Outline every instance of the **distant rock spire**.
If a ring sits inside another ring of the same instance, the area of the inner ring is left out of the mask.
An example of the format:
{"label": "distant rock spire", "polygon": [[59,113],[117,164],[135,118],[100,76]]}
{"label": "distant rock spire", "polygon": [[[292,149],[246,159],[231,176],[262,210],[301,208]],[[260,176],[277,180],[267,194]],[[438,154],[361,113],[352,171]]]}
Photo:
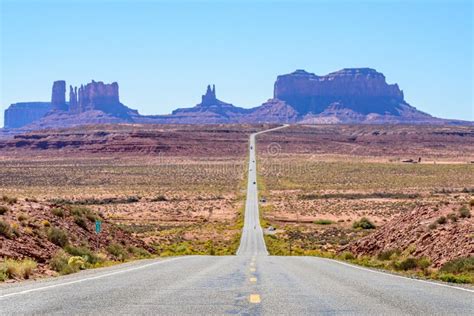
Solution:
{"label": "distant rock spire", "polygon": [[67,106],[65,97],[66,91],[66,83],[63,79],[58,81],[53,82],[52,93],[51,101],[52,109],[54,110],[67,110]]}
{"label": "distant rock spire", "polygon": [[79,112],[78,109],[77,89],[77,87],[76,86],[73,90],[72,84],[71,86],[70,84],[69,101],[69,110],[72,112]]}
{"label": "distant rock spire", "polygon": [[218,101],[216,97],[215,89],[215,85],[212,85],[212,89],[210,85],[207,86],[206,94],[202,96],[202,100],[201,105],[205,105],[204,106],[216,104]]}

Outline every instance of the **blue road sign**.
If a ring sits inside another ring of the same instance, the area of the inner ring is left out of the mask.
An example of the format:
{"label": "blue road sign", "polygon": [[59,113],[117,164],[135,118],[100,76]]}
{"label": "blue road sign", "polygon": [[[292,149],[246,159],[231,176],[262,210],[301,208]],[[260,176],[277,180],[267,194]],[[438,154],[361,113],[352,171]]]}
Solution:
{"label": "blue road sign", "polygon": [[95,223],[95,229],[96,233],[100,233],[101,231],[101,222],[100,220],[96,220]]}

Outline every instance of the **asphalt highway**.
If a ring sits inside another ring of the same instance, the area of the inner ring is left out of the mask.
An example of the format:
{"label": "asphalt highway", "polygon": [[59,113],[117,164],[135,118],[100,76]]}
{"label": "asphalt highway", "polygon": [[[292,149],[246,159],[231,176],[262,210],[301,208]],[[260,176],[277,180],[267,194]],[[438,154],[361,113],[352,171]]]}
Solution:
{"label": "asphalt highway", "polygon": [[255,133],[250,138],[248,184],[244,226],[240,246],[236,256],[191,256],[137,261],[107,268],[84,271],[73,275],[36,281],[0,285],[0,314],[43,315],[66,314],[119,315],[179,315],[183,314],[198,315],[220,314],[273,315],[333,314],[350,315],[474,315],[474,291],[470,289],[402,277],[356,266],[333,260],[313,257],[285,257],[269,256],[265,246],[262,229],[259,224],[255,145]]}

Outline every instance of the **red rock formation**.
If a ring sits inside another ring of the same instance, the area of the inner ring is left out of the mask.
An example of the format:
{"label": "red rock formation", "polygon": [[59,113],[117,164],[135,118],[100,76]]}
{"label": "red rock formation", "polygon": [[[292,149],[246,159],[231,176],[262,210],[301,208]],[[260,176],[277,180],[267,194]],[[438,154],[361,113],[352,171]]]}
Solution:
{"label": "red rock formation", "polygon": [[65,97],[66,89],[66,82],[62,80],[59,81],[55,81],[53,84],[52,91],[51,103],[53,111],[54,110],[60,110],[64,111],[68,110]]}
{"label": "red rock formation", "polygon": [[76,113],[80,112],[78,106],[78,100],[77,93],[78,95],[77,87],[73,88],[71,85],[70,88],[69,111],[72,112]]}
{"label": "red rock formation", "polygon": [[102,82],[97,82],[93,81],[85,86],[81,85],[81,86],[78,92],[79,98],[79,108],[83,111],[97,109],[100,107],[107,107],[116,105],[120,103],[119,98],[119,88],[117,82],[113,82],[112,84],[105,84]]}
{"label": "red rock formation", "polygon": [[290,74],[279,76],[278,77],[274,87],[274,97],[285,101],[292,106],[302,115],[309,113],[317,114],[322,112],[328,107],[336,102],[346,108],[365,115],[371,113],[399,115],[397,108],[400,104],[405,104],[403,93],[399,88],[397,84],[387,84],[383,74],[369,68],[350,68],[331,73],[325,76],[319,76],[302,70],[298,70]]}

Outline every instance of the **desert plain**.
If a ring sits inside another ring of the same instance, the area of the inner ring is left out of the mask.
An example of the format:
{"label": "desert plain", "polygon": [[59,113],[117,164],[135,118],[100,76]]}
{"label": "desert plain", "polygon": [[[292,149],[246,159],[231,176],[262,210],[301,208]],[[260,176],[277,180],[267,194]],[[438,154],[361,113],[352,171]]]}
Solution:
{"label": "desert plain", "polygon": [[[0,204],[5,210],[0,219],[10,229],[8,234],[0,234],[0,257],[17,260],[34,259],[38,266],[31,276],[54,275],[53,258],[66,249],[66,259],[77,253],[72,246],[113,261],[145,256],[214,255],[234,255],[239,243],[245,197],[247,148],[249,134],[275,125],[153,125],[119,124],[32,132],[0,138]],[[409,257],[426,260],[413,268],[426,276],[452,260],[474,256],[474,219],[471,215],[474,191],[474,130],[472,126],[377,125],[294,125],[257,137],[258,166],[261,220],[268,250],[272,255],[305,255],[342,256],[362,259],[368,265],[374,258],[374,265],[396,265]],[[71,234],[64,246],[50,239],[51,231],[55,226]],[[99,234],[94,233],[94,222],[97,218],[103,221],[105,229]],[[126,247],[123,254],[116,247]]]}

